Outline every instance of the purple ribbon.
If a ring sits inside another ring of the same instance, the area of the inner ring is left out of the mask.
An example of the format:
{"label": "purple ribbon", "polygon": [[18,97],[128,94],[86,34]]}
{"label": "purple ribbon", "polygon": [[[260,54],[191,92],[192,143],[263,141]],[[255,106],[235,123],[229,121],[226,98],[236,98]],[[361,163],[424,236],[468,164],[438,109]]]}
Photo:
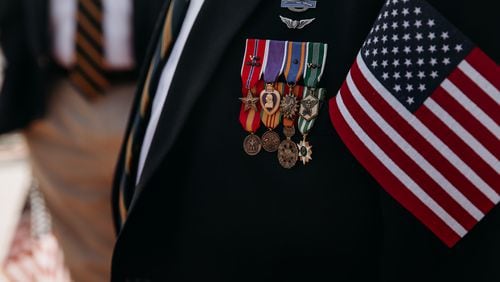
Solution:
{"label": "purple ribbon", "polygon": [[265,68],[263,75],[263,78],[266,83],[273,83],[277,80],[279,75],[281,74],[284,58],[286,43],[285,41],[280,41],[270,40],[267,50],[267,60]]}

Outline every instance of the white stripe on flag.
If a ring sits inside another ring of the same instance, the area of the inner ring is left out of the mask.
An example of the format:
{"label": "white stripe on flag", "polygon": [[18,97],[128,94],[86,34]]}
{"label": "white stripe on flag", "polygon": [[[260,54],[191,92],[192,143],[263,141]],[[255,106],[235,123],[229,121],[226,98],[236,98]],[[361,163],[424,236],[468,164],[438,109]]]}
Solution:
{"label": "white stripe on flag", "polygon": [[355,120],[345,106],[340,93],[339,93],[336,98],[337,105],[340,112],[348,125],[355,134],[372,154],[409,190],[412,193],[426,206],[445,223],[451,229],[462,238],[468,231],[451,216],[433,199],[390,158],[363,130]]}
{"label": "white stripe on flag", "polygon": [[359,91],[352,79],[350,71],[346,80],[349,89],[357,103],[359,104],[362,109],[379,128],[415,163],[441,187],[453,199],[473,217],[478,221],[485,215],[455,187],[410,144],[372,107]]}
{"label": "white stripe on flag", "polygon": [[500,168],[500,164],[498,160],[494,155],[490,152],[471,134],[464,128],[447,112],[437,103],[430,97],[423,104],[436,116],[449,128],[477,154],[482,159],[491,167],[498,172]]}
{"label": "white stripe on flag", "polygon": [[450,96],[454,98],[456,102],[460,104],[473,116],[487,129],[495,136],[500,137],[500,126],[489,116],[471,100],[451,81],[446,78],[441,85],[441,86]]}
{"label": "white stripe on flag", "polygon": [[357,63],[361,72],[366,79],[381,96],[398,114],[439,152],[444,157],[454,166],[480,191],[494,204],[498,203],[500,197],[496,191],[489,186],[484,180],[461,159],[443,142],[428,128],[416,117],[405,108],[374,76],[367,67],[360,54],[357,55]]}
{"label": "white stripe on flag", "polygon": [[464,59],[458,66],[459,69],[463,72],[478,86],[487,94],[498,104],[500,104],[500,93],[498,89],[493,85],[485,78],[472,66],[466,61]]}

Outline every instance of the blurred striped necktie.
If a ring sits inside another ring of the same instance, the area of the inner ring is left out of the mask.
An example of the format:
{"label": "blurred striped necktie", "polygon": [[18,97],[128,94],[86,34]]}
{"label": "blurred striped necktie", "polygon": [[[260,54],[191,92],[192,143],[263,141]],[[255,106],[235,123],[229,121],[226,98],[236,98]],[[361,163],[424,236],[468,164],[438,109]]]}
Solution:
{"label": "blurred striped necktie", "polygon": [[103,19],[103,11],[102,0],[78,0],[76,41],[76,63],[70,74],[70,80],[78,89],[83,95],[90,99],[98,98],[109,86],[109,82],[106,77],[104,63],[104,52],[103,43],[104,41],[102,23]]}
{"label": "blurred striped necktie", "polygon": [[126,217],[128,208],[133,196],[137,176],[138,162],[144,136],[150,118],[152,102],[156,93],[159,80],[163,69],[168,59],[170,52],[179,33],[190,1],[188,0],[172,0],[168,9],[164,24],[162,29],[162,33],[157,45],[150,64],[146,79],[143,86],[141,98],[139,106],[135,113],[132,127],[126,142],[126,146],[124,167],[120,184],[119,199],[121,219],[123,224]]}

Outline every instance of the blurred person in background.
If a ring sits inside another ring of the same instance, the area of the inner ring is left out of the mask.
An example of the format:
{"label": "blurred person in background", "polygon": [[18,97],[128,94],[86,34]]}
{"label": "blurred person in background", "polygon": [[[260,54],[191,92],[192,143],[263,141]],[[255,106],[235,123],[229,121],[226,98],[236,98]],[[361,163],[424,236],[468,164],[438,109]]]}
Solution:
{"label": "blurred person in background", "polygon": [[0,94],[0,134],[20,129],[24,133],[30,151],[33,173],[45,198],[53,220],[54,231],[62,247],[67,265],[74,281],[108,281],[111,255],[114,239],[111,216],[110,200],[112,175],[135,88],[135,79],[142,61],[163,0],[142,1],[138,0],[2,0],[0,4],[0,42],[6,61],[4,82]]}

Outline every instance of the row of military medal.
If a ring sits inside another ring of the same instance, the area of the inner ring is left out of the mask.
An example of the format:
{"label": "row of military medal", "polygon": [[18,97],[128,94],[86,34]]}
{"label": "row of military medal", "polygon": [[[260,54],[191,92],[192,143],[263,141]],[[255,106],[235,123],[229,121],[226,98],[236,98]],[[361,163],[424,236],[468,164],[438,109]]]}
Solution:
{"label": "row of military medal", "polygon": [[[243,145],[244,151],[250,156],[256,155],[263,149],[268,152],[278,152],[278,162],[285,168],[293,168],[299,159],[305,166],[312,158],[312,147],[306,139],[316,120],[322,102],[327,90],[317,87],[324,70],[327,50],[327,45],[322,43],[282,41],[273,40],[247,39],[241,74],[243,86],[243,95],[239,120],[242,126],[249,134],[245,139]],[[274,131],[279,124],[283,124],[283,132],[286,138],[281,140],[279,134]],[[268,129],[261,138],[255,134],[260,127],[261,123]],[[296,133],[296,127],[302,135],[302,140],[298,143],[293,142],[292,138]],[[303,82],[303,86],[298,84]]]}

